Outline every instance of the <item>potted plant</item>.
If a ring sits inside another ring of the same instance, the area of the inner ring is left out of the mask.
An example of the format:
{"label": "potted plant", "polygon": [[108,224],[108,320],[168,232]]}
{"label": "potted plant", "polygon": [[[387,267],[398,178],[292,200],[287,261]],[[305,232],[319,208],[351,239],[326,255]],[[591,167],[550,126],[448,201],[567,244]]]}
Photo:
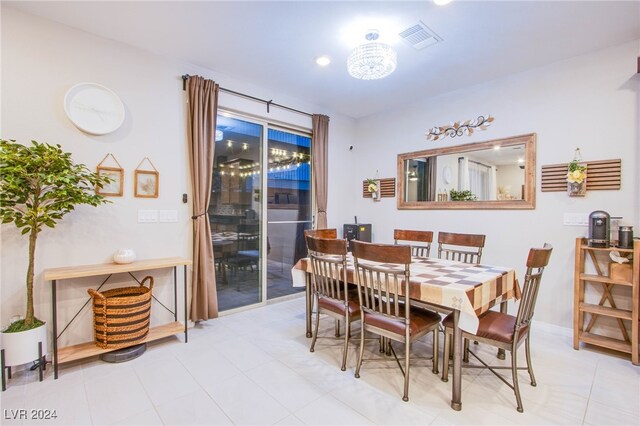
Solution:
{"label": "potted plant", "polygon": [[379,180],[375,179],[371,179],[367,178],[367,191],[372,194],[372,199],[375,201],[379,201],[380,196],[379,189]]}
{"label": "potted plant", "polygon": [[450,193],[450,197],[452,201],[475,201],[477,200],[477,196],[476,196],[469,190],[467,190],[457,191],[451,188]]}
{"label": "potted plant", "polygon": [[2,346],[5,355],[4,364],[8,366],[24,364],[38,359],[38,342],[42,342],[43,348],[46,354],[46,324],[35,316],[33,302],[34,267],[37,239],[39,234],[45,226],[53,228],[62,217],[74,210],[76,205],[85,204],[96,206],[108,202],[104,197],[95,193],[95,188],[109,183],[111,179],[94,174],[83,164],[76,164],[72,161],[71,154],[63,152],[59,144],[55,146],[34,141],[28,147],[14,141],[0,140],[0,215],[3,224],[12,223],[20,230],[22,235],[28,235],[28,266],[26,274],[26,312],[23,319],[14,322],[2,331]]}

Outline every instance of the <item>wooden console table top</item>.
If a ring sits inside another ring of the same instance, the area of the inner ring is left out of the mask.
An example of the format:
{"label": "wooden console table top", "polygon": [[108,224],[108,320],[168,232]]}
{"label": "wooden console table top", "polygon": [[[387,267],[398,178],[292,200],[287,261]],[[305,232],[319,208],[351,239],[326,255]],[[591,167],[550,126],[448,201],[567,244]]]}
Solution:
{"label": "wooden console table top", "polygon": [[171,257],[168,258],[141,260],[126,264],[107,263],[103,264],[74,266],[57,268],[52,268],[44,270],[44,280],[47,281],[85,277],[148,270],[166,268],[178,266],[191,265],[192,261],[188,259],[180,257]]}

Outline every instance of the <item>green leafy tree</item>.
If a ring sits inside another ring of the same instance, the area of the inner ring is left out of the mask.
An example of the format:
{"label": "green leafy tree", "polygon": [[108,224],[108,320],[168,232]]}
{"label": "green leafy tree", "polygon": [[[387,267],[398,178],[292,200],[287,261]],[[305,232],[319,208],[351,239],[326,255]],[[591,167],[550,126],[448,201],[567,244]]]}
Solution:
{"label": "green leafy tree", "polygon": [[33,297],[34,263],[37,239],[44,226],[54,228],[57,222],[74,209],[76,205],[85,204],[96,206],[108,202],[103,196],[95,194],[95,187],[102,187],[112,180],[92,172],[83,164],[74,164],[70,153],[65,153],[59,145],[54,146],[33,141],[31,146],[24,146],[14,141],[0,140],[0,215],[3,223],[13,223],[23,235],[28,234],[29,239],[28,266],[26,279],[27,301],[25,319],[11,325],[7,331],[22,331],[37,327],[43,323],[34,316]]}

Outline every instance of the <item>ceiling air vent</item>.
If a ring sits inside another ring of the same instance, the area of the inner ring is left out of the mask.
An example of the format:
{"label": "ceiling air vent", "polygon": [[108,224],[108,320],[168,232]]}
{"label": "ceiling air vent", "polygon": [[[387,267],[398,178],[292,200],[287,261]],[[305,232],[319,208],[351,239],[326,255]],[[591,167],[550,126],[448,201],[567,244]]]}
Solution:
{"label": "ceiling air vent", "polygon": [[399,33],[399,36],[406,42],[416,50],[420,50],[442,41],[442,38],[429,28],[421,21],[418,21],[418,23]]}

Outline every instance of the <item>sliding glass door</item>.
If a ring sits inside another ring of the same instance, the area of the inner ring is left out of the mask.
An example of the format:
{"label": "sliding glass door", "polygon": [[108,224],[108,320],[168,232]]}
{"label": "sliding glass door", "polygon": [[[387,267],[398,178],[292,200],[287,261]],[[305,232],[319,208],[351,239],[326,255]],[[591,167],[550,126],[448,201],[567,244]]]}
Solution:
{"label": "sliding glass door", "polygon": [[312,221],[311,172],[310,154],[311,140],[309,135],[297,134],[287,130],[268,128],[267,215],[267,229],[270,248],[267,266],[267,298],[271,299],[295,293],[304,289],[292,287],[291,268],[301,258],[306,256],[306,245],[304,239],[304,229],[311,229]]}
{"label": "sliding glass door", "polygon": [[208,211],[211,223],[219,309],[222,311],[258,303],[263,300],[262,272],[262,203],[260,195],[261,187],[262,142],[264,125],[218,114],[217,121],[216,140],[211,200]]}
{"label": "sliding glass door", "polygon": [[301,291],[292,287],[290,270],[293,264],[306,253],[303,234],[311,225],[311,209],[310,136],[271,126],[267,123],[225,113],[218,115],[216,133],[211,201],[208,210],[211,223],[219,309],[223,311],[265,302],[270,299]]}

